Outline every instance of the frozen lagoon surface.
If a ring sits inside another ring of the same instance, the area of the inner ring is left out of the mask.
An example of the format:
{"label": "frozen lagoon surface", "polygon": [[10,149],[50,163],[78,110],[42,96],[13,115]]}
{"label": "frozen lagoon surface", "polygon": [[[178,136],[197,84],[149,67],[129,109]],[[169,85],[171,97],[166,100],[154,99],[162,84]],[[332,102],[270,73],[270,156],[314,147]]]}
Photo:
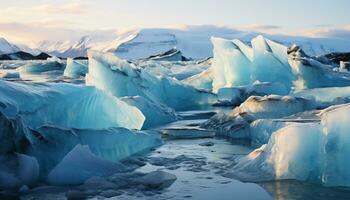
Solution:
{"label": "frozen lagoon surface", "polygon": [[[53,59],[45,61],[2,61],[0,67],[1,83],[3,94],[0,98],[0,110],[1,140],[7,143],[0,148],[0,199],[18,198],[23,199],[280,199],[350,199],[350,193],[346,159],[348,151],[347,126],[350,78],[349,72],[339,72],[332,67],[306,55],[297,47],[288,48],[262,37],[256,37],[249,46],[239,41],[213,38],[215,57],[198,61],[160,61],[148,60],[130,61],[122,60],[111,54],[89,53],[94,62]],[[88,110],[95,111],[79,119],[74,111],[80,104]],[[108,112],[114,110],[118,114],[120,108],[125,114],[126,118],[116,118]],[[107,117],[112,123],[92,119],[94,115]],[[22,96],[31,101],[33,105],[21,101]],[[267,67],[275,76],[266,76]],[[85,74],[87,74],[89,86],[85,86]],[[49,113],[51,107],[55,108],[54,115]],[[58,102],[64,104],[61,110]],[[68,106],[71,100],[73,107]],[[341,116],[340,120],[333,116]]]}

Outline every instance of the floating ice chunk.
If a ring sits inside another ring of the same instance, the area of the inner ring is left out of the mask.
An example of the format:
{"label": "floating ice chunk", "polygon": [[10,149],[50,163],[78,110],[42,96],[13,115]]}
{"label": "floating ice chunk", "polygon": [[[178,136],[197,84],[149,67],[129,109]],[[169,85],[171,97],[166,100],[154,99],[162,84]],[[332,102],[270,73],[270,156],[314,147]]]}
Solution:
{"label": "floating ice chunk", "polygon": [[67,58],[67,62],[66,67],[64,71],[64,76],[66,76],[72,78],[78,78],[82,76],[85,76],[88,70],[88,67],[85,65],[79,62],[74,60],[71,58]]}
{"label": "floating ice chunk", "polygon": [[161,141],[160,134],[154,131],[142,132],[131,131],[124,128],[113,128],[97,130],[91,129],[67,129],[51,126],[43,126],[34,130],[28,127],[19,116],[11,117],[11,119],[7,118],[0,111],[0,124],[3,129],[0,134],[0,138],[4,143],[0,148],[0,154],[2,155],[8,152],[21,152],[31,156],[34,156],[39,164],[41,177],[46,177],[49,172],[61,161],[66,154],[72,150],[75,146],[79,144],[88,146],[92,153],[102,159],[113,161],[117,161],[126,158],[131,155],[160,145]]}
{"label": "floating ice chunk", "polygon": [[340,61],[339,67],[339,71],[350,71],[350,62]]}
{"label": "floating ice chunk", "polygon": [[62,63],[62,60],[59,58],[55,56],[51,56],[53,57],[49,57],[45,60],[52,62],[55,62]]}
{"label": "floating ice chunk", "polygon": [[204,128],[213,131],[219,135],[220,135],[231,138],[238,139],[249,139],[250,137],[249,129],[249,125],[251,122],[255,120],[255,118],[250,115],[243,113],[238,113],[234,115],[230,115],[223,113],[218,113],[200,125],[201,128]]}
{"label": "floating ice chunk", "polygon": [[213,86],[212,87],[213,81],[213,68],[210,68],[198,74],[192,76],[182,81],[184,83],[192,86],[196,88],[211,91]]}
{"label": "floating ice chunk", "polygon": [[322,147],[323,153],[321,162],[324,162],[324,167],[322,175],[322,181],[324,185],[331,186],[350,186],[350,175],[348,170],[350,166],[350,163],[348,157],[350,153],[350,139],[349,134],[350,126],[349,122],[350,112],[350,104],[343,104],[345,105],[334,106],[324,110],[321,114],[322,122],[321,120],[323,135],[322,142]]}
{"label": "floating ice chunk", "polygon": [[171,62],[167,61],[142,60],[133,60],[134,63],[152,74],[158,76],[167,76],[176,78],[176,79],[181,81],[190,77],[198,74],[206,70],[210,67],[211,63],[211,59],[210,58],[206,58],[206,59],[198,61],[175,61]]}
{"label": "floating ice chunk", "polygon": [[288,50],[289,56],[288,61],[295,77],[294,86],[296,90],[309,89],[313,88],[326,87],[337,87],[346,86],[350,85],[350,74],[341,72],[333,71],[331,65],[325,65],[307,56],[299,47],[294,45]]}
{"label": "floating ice chunk", "polygon": [[268,144],[259,149],[254,151],[249,155],[238,160],[238,164],[232,169],[232,173],[236,176],[245,181],[260,181],[278,179],[296,179],[304,181],[307,180],[319,181],[322,164],[320,158],[320,150],[319,146],[321,142],[322,134],[320,134],[320,128],[319,124],[294,124],[287,126],[272,134]]}
{"label": "floating ice chunk", "polygon": [[71,128],[91,128],[96,129],[114,127],[124,127],[132,129],[140,129],[144,121],[144,116],[137,108],[133,107],[113,96],[90,86],[84,86],[68,84],[30,84],[9,82],[0,80],[0,102],[6,105],[2,109],[6,114],[11,115],[20,114],[28,126],[35,128],[45,124],[52,124],[56,126]]}
{"label": "floating ice chunk", "polygon": [[86,84],[93,85],[118,97],[127,96],[142,96],[151,100],[157,102],[167,105],[176,109],[181,109],[192,108],[195,106],[212,103],[217,98],[213,94],[197,90],[190,86],[182,84],[182,83],[175,79],[164,77],[158,77],[151,74],[145,70],[117,57],[112,54],[89,51],[89,72],[86,78]]}
{"label": "floating ice chunk", "polygon": [[257,119],[251,123],[249,127],[249,131],[250,135],[249,138],[251,141],[251,145],[255,147],[259,147],[264,144],[267,144],[269,140],[271,135],[276,131],[282,128],[291,124],[295,123],[297,123],[292,120],[272,119]]}
{"label": "floating ice chunk", "polygon": [[4,189],[17,188],[21,187],[23,185],[31,185],[36,182],[39,177],[39,166],[37,160],[33,157],[17,153],[8,154],[0,155],[0,189]]}
{"label": "floating ice chunk", "polygon": [[249,97],[253,95],[256,95],[261,96],[273,94],[282,95],[286,95],[288,94],[288,90],[284,85],[277,83],[272,83],[266,82],[262,83],[257,81],[257,82],[247,86],[236,87],[226,88],[220,88],[218,91],[218,100],[220,105],[220,102],[230,102],[228,103],[235,106],[238,105],[248,98]]}
{"label": "floating ice chunk", "polygon": [[224,87],[229,87],[249,84],[251,82],[252,64],[251,62],[241,49],[235,44],[232,41],[214,37],[211,39],[214,46],[213,53],[214,57],[212,65],[213,69],[213,91],[216,92],[219,88]]}
{"label": "floating ice chunk", "polygon": [[19,79],[20,77],[20,76],[19,72],[5,72],[5,73],[0,75],[0,78],[9,79]]}
{"label": "floating ice chunk", "polygon": [[217,92],[219,88],[226,87],[241,86],[251,84],[257,80],[264,82],[270,82],[282,84],[289,90],[292,84],[293,77],[288,62],[287,47],[266,39],[261,36],[258,36],[251,41],[252,49],[238,40],[227,40],[219,38],[212,38],[212,42],[214,46],[213,52],[214,56],[213,63],[213,91]]}
{"label": "floating ice chunk", "polygon": [[256,56],[256,54],[264,54],[268,52],[273,54],[273,56],[279,60],[282,63],[286,65],[288,64],[288,56],[287,52],[288,48],[287,47],[283,45],[270,40],[263,37],[264,36],[259,35],[251,41],[254,52],[254,54],[252,55]]}
{"label": "floating ice chunk", "polygon": [[49,174],[47,179],[50,184],[59,185],[66,185],[81,184],[89,178],[95,176],[107,176],[123,170],[122,165],[110,161],[104,160],[94,155],[90,150],[88,146],[78,145],[72,149],[62,160]]}
{"label": "floating ice chunk", "polygon": [[252,96],[250,97],[238,107],[233,110],[233,113],[247,113],[252,115],[258,118],[279,118],[287,116],[304,111],[309,110],[315,109],[317,105],[316,105],[314,101],[298,97],[284,96],[272,95],[262,97],[256,96]]}
{"label": "floating ice chunk", "polygon": [[171,108],[165,105],[155,102],[153,102],[141,96],[135,96],[133,97],[122,97],[121,100],[129,104],[129,105],[137,107],[143,114],[145,116],[145,120],[142,129],[146,129],[164,124],[171,122],[176,120],[177,118],[175,111]]}
{"label": "floating ice chunk", "polygon": [[350,87],[327,87],[325,88],[317,88],[311,89],[301,90],[292,94],[294,96],[307,98],[316,100],[317,102],[324,103],[328,103],[335,104],[337,100],[350,98]]}
{"label": "floating ice chunk", "polygon": [[345,105],[334,106],[326,109],[320,114],[321,118],[321,123],[294,123],[286,126],[273,133],[267,145],[265,145],[246,156],[237,160],[238,164],[232,168],[231,175],[246,181],[259,181],[289,179],[294,179],[319,183],[328,186],[350,186],[350,177],[348,170],[350,163],[346,160],[350,151],[350,140],[348,136],[348,131],[350,127],[348,120],[350,116],[350,104],[343,104]]}
{"label": "floating ice chunk", "polygon": [[54,61],[49,61],[51,62],[35,62],[26,64],[18,69],[21,75],[24,74],[39,74],[44,72],[60,70],[63,70],[64,68],[62,64],[58,62]]}

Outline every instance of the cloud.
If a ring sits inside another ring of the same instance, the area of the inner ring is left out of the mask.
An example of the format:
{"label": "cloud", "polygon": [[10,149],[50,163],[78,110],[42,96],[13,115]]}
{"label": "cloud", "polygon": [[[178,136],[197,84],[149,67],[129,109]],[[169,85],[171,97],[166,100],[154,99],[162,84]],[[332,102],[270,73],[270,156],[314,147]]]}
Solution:
{"label": "cloud", "polygon": [[99,30],[93,31],[75,28],[74,29],[66,28],[64,25],[60,26],[60,24],[66,24],[66,22],[60,21],[53,21],[49,23],[48,22],[32,23],[18,23],[14,22],[6,23],[0,23],[0,37],[3,37],[13,42],[22,43],[32,46],[36,44],[37,42],[45,40],[56,41],[60,41],[69,40],[74,41],[85,35],[92,35],[111,36],[115,34],[116,30]]}
{"label": "cloud", "polygon": [[87,13],[87,6],[84,4],[76,2],[72,2],[74,3],[70,3],[61,5],[43,4],[35,6],[29,9],[31,10],[31,11],[44,13],[47,14],[72,14],[76,15],[79,14],[83,14]]}
{"label": "cloud", "polygon": [[274,30],[279,29],[282,27],[280,26],[274,25],[270,25],[254,24],[249,24],[251,25],[247,25],[241,26],[242,29],[253,30]]}
{"label": "cloud", "polygon": [[298,34],[311,37],[326,37],[335,38],[346,39],[350,38],[350,25],[344,25],[346,26],[336,27],[332,27],[334,26],[328,27],[322,27],[311,29],[303,30],[298,32],[297,34]]}

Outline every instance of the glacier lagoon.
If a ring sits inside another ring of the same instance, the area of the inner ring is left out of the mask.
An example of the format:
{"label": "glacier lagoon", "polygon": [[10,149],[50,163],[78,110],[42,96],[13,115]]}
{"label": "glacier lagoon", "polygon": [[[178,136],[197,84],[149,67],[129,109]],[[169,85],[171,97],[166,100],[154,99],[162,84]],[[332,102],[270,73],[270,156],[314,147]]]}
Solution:
{"label": "glacier lagoon", "polygon": [[160,54],[155,59],[125,60],[113,54],[89,51],[89,60],[78,61],[71,59],[63,60],[56,58],[43,61],[2,61],[0,69],[0,118],[1,134],[0,195],[5,198],[18,197],[25,199],[105,198],[128,199],[212,199],[220,196],[221,199],[350,199],[350,177],[347,171],[349,165],[347,161],[348,151],[347,120],[350,115],[349,96],[350,72],[336,70],[337,66],[307,55],[297,46],[287,47],[258,35],[249,44],[236,40],[212,38],[214,57],[202,60],[177,60],[170,55]]}

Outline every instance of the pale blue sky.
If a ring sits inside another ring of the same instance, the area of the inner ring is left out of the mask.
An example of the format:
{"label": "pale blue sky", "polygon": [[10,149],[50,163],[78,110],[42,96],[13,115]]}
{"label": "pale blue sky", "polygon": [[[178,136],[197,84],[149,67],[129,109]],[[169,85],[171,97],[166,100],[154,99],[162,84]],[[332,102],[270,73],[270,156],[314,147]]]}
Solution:
{"label": "pale blue sky", "polygon": [[[18,0],[14,1],[0,0],[0,35],[10,35],[16,30],[16,26],[20,25],[24,25],[34,29],[43,28],[43,33],[49,29],[72,29],[77,30],[86,29],[90,30],[105,29],[118,29],[146,27],[165,27],[179,25],[200,25],[205,24],[222,26],[285,34],[318,34],[320,29],[328,31],[332,29],[349,30],[350,18],[349,14],[350,4],[349,0],[271,0],[54,0],[50,1],[38,0]],[[14,40],[20,40],[20,37],[11,36]]]}

